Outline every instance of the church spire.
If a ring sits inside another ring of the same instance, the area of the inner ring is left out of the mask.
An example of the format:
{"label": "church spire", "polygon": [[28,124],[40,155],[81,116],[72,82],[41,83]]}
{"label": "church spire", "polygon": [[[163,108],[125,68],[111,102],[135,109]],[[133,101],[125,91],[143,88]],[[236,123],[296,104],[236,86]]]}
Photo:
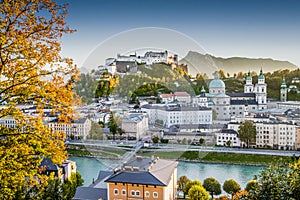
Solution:
{"label": "church spire", "polygon": [[287,88],[286,81],[285,82],[285,77],[283,77],[282,84],[281,85],[281,89],[283,89]]}
{"label": "church spire", "polygon": [[287,97],[288,93],[287,92],[287,87],[286,82],[284,76],[282,82],[280,89],[280,99],[282,102],[286,102],[287,101]]}

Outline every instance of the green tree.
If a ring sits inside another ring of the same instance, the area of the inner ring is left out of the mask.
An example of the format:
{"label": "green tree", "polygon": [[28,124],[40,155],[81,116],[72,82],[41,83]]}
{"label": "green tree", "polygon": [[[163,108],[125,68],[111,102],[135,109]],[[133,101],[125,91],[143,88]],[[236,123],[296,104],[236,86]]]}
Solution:
{"label": "green tree", "polygon": [[248,192],[248,198],[253,200],[266,199],[288,199],[290,200],[295,199],[299,199],[300,195],[300,160],[289,163],[283,163],[279,162],[271,165],[263,170],[257,177],[257,184],[253,189],[251,188]]}
{"label": "green tree", "polygon": [[239,135],[238,136],[241,141],[246,143],[248,149],[250,143],[255,143],[256,141],[256,128],[252,121],[245,121],[239,126],[239,130],[238,131]]}
{"label": "green tree", "polygon": [[214,196],[214,195],[218,195],[221,194],[221,185],[215,178],[211,177],[210,178],[206,178],[203,183],[203,187],[209,192],[213,200]]}
{"label": "green tree", "polygon": [[231,141],[229,139],[226,143],[226,146],[229,147],[231,146]]}
{"label": "green tree", "polygon": [[42,197],[41,199],[50,200],[54,199],[57,200],[63,200],[63,192],[62,187],[63,185],[60,179],[56,177],[52,179],[51,178],[48,182],[48,185],[43,192]]}
{"label": "green tree", "polygon": [[[177,189],[178,191],[182,191],[183,193],[183,189],[190,180],[186,177],[188,176],[182,176],[178,179],[177,183],[178,187]],[[185,197],[185,192],[184,194],[184,199]]]}
{"label": "green tree", "polygon": [[125,130],[119,127],[118,126],[117,132],[118,132],[120,136],[120,141],[122,138],[122,136],[125,132]]}
{"label": "green tree", "polygon": [[102,127],[101,126],[99,123],[92,122],[91,127],[90,133],[89,134],[89,138],[97,140],[95,139],[103,139]]}
{"label": "green tree", "polygon": [[85,103],[92,103],[94,96],[95,98],[95,93],[97,86],[97,82],[90,73],[85,74],[83,73],[80,74],[80,78],[79,80],[75,82],[75,86],[74,89],[77,95],[81,97],[82,101]]}
{"label": "green tree", "polygon": [[153,137],[152,140],[152,142],[156,144],[159,142],[159,137],[155,136],[157,137]]}
{"label": "green tree", "polygon": [[258,184],[258,181],[256,180],[252,180],[248,181],[248,182],[246,186],[245,190],[249,192],[251,190],[255,190]]}
{"label": "green tree", "polygon": [[215,120],[217,119],[217,113],[215,109],[212,109],[212,119]]}
{"label": "green tree", "polygon": [[51,173],[48,183],[47,187],[41,193],[41,198],[39,199],[52,200],[70,200],[74,197],[76,190],[77,187],[83,185],[83,180],[79,172],[71,173],[71,177],[63,182],[58,177],[54,177]]}
{"label": "green tree", "polygon": [[199,144],[201,145],[205,144],[205,139],[201,138],[199,140]]}
{"label": "green tree", "polygon": [[184,195],[188,195],[189,191],[192,186],[197,185],[202,187],[202,185],[200,181],[198,180],[193,180],[195,181],[189,180],[184,187],[182,191],[183,191]]}
{"label": "green tree", "polygon": [[226,180],[223,185],[223,190],[227,193],[232,195],[232,197],[233,199],[233,195],[241,189],[240,185],[234,180],[232,179],[228,180]]}
{"label": "green tree", "polygon": [[72,173],[70,178],[64,182],[62,189],[63,193],[63,199],[66,200],[71,200],[74,196],[76,192],[76,190],[78,186],[82,186],[84,181],[83,180],[80,173],[78,172],[74,173]]}
{"label": "green tree", "polygon": [[[59,121],[68,121],[73,114],[74,95],[73,91],[74,83],[78,77],[78,69],[69,58],[61,57],[61,40],[63,35],[74,32],[68,26],[65,21],[67,10],[66,5],[61,5],[51,0],[41,0],[37,1],[31,0],[1,0],[0,5],[0,77],[0,105],[6,101],[7,105],[0,110],[0,118],[12,117],[16,123],[15,128],[0,127],[0,199],[39,199],[40,191],[44,190],[48,183],[49,177],[40,173],[39,165],[44,157],[51,158],[54,163],[59,164],[67,157],[64,144],[65,134],[60,132],[54,132],[43,123],[44,108],[50,109],[52,113],[59,113]],[[36,106],[36,112],[35,116],[24,115],[18,104],[24,104]]]}
{"label": "green tree", "polygon": [[188,199],[191,200],[209,200],[209,195],[208,193],[202,186],[198,185],[194,185],[189,189],[188,194]]}
{"label": "green tree", "polygon": [[181,142],[181,143],[186,145],[187,143],[188,145],[188,142],[186,138],[183,138]]}
{"label": "green tree", "polygon": [[113,135],[113,140],[115,140],[115,136],[118,130],[118,125],[114,117],[113,113],[111,113],[108,124],[108,129],[109,127],[110,131]]}

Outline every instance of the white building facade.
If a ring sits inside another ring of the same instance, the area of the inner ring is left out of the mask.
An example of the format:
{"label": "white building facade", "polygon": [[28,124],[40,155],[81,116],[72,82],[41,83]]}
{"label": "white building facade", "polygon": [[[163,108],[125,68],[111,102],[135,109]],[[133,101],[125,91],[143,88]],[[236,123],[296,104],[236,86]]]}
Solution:
{"label": "white building facade", "polygon": [[148,129],[148,119],[147,115],[143,114],[135,113],[130,113],[124,118],[123,118],[121,127],[125,132],[125,137],[130,139],[139,140],[143,134],[145,134]]}
{"label": "white building facade", "polygon": [[80,118],[82,119],[73,120],[69,123],[62,123],[57,121],[59,120],[53,120],[49,122],[48,123],[48,127],[52,129],[52,131],[56,131],[63,132],[66,134],[67,138],[72,138],[74,137],[76,139],[86,139],[91,130],[91,120],[90,120],[87,118]]}
{"label": "white building facade", "polygon": [[181,107],[180,105],[176,104],[170,104],[163,106],[147,105],[143,107],[142,106],[142,110],[147,112],[149,116],[149,123],[152,124],[159,122],[165,127],[169,127],[173,125],[190,124],[212,124],[212,110],[208,108],[202,107]]}
{"label": "white building facade", "polygon": [[235,130],[229,129],[224,129],[219,132],[216,132],[216,144],[220,146],[240,147],[241,147],[241,142],[239,138],[238,139],[238,134]]}
{"label": "white building facade", "polygon": [[[296,145],[296,139],[298,127],[296,125],[288,123],[282,123],[276,122],[278,123],[262,122],[253,122],[256,127],[256,147],[261,148],[269,148],[283,150],[294,150]],[[229,123],[228,125],[228,129],[232,129],[236,131],[238,131],[241,124],[242,123]]]}

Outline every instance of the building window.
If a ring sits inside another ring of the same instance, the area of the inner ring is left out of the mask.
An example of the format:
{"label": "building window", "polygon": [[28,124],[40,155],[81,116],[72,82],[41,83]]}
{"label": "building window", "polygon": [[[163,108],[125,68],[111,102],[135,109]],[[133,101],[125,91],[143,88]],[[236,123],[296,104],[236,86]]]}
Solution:
{"label": "building window", "polygon": [[153,192],[153,196],[154,198],[158,198],[158,193],[157,192]]}
{"label": "building window", "polygon": [[150,197],[150,192],[148,191],[145,192],[145,197]]}
{"label": "building window", "polygon": [[114,189],[114,195],[118,195],[118,189]]}
{"label": "building window", "polygon": [[140,196],[140,191],[138,190],[135,192],[136,196]]}
{"label": "building window", "polygon": [[135,191],[133,190],[131,190],[131,196],[135,196]]}
{"label": "building window", "polygon": [[124,188],[122,191],[122,195],[126,195],[126,190]]}

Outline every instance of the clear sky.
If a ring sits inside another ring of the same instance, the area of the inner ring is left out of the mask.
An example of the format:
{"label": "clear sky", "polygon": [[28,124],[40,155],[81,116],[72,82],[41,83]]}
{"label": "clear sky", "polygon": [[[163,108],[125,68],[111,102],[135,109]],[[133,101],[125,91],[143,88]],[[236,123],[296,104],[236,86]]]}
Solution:
{"label": "clear sky", "polygon": [[[179,0],[102,0],[59,0],[60,3],[69,2],[69,13],[67,17],[67,21],[71,27],[77,30],[76,34],[64,36],[63,41],[63,54],[73,58],[79,67],[94,68],[98,65],[103,64],[105,58],[114,56],[118,53],[124,53],[137,48],[154,47],[165,48],[185,56],[186,49],[196,50],[193,45],[198,44],[208,53],[218,57],[232,57],[236,56],[258,58],[271,58],[279,60],[286,60],[300,66],[300,0],[294,0]],[[154,34],[146,30],[142,34],[131,29],[139,29],[144,27],[160,27],[159,31],[164,29],[173,30],[173,37],[164,36],[160,38],[151,38]],[[103,49],[97,53],[98,57],[91,62],[85,62],[97,47]],[[148,38],[147,44],[137,36]],[[124,33],[126,36],[114,39]],[[172,38],[173,46],[169,47]],[[132,46],[131,43],[141,43]],[[190,42],[184,41],[188,38]],[[154,45],[150,44],[152,39]],[[183,36],[177,39],[179,35]]]}

